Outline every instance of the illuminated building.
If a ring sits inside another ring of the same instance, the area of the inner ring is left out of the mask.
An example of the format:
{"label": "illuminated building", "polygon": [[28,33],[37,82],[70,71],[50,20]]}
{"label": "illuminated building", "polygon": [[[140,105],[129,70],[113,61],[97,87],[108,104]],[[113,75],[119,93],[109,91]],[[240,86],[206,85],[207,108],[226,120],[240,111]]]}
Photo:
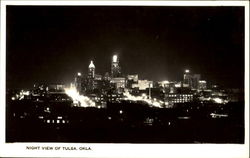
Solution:
{"label": "illuminated building", "polygon": [[110,82],[110,83],[115,85],[116,89],[123,88],[125,88],[125,78],[121,77],[117,78],[119,77],[115,78],[112,78]]}
{"label": "illuminated building", "polygon": [[126,86],[127,88],[132,89],[132,85],[134,84],[138,84],[138,74],[134,74],[136,75],[127,75],[127,79]]}
{"label": "illuminated building", "polygon": [[197,89],[199,88],[200,74],[191,74],[189,70],[185,70],[183,78],[183,87],[188,87],[192,89]]}
{"label": "illuminated building", "polygon": [[158,82],[159,86],[163,88],[169,87],[169,81],[166,80]]}
{"label": "illuminated building", "polygon": [[108,72],[106,72],[103,78],[105,81],[110,81],[111,79],[111,78]]}
{"label": "illuminated building", "polygon": [[121,69],[119,64],[119,60],[117,55],[113,55],[112,59],[111,68],[111,76],[112,78],[121,77]]}
{"label": "illuminated building", "polygon": [[189,93],[184,94],[176,93],[172,93],[170,94],[165,94],[165,101],[168,101],[170,103],[184,103],[193,101],[193,94]]}
{"label": "illuminated building", "polygon": [[76,77],[75,78],[75,86],[78,92],[81,92],[82,88],[82,76],[80,72],[78,72]]}
{"label": "illuminated building", "polygon": [[93,79],[94,79],[95,75],[95,64],[94,66],[93,61],[90,61],[90,63],[88,73],[88,78]]}
{"label": "illuminated building", "polygon": [[207,88],[207,84],[205,80],[200,80],[199,83],[199,88],[197,89],[203,90]]}
{"label": "illuminated building", "polygon": [[134,74],[136,75],[127,75],[127,79],[130,80],[132,80],[134,82],[138,82],[138,74]]}
{"label": "illuminated building", "polygon": [[138,80],[138,86],[139,90],[146,90],[148,88],[153,88],[153,81],[143,80]]}
{"label": "illuminated building", "polygon": [[175,83],[174,82],[170,82],[172,83],[169,83],[169,93],[175,93],[176,91]]}
{"label": "illuminated building", "polygon": [[59,84],[55,84],[51,85],[47,85],[49,86],[47,88],[49,92],[55,91],[59,92],[57,91],[63,91],[65,87],[65,85]]}
{"label": "illuminated building", "polygon": [[90,63],[88,69],[87,83],[86,87],[87,85],[87,91],[92,91],[94,89],[95,85],[94,78],[95,80],[95,66],[93,62],[94,61],[90,61]]}
{"label": "illuminated building", "polygon": [[198,89],[199,87],[199,82],[201,77],[200,76],[202,75],[198,74],[194,74],[192,77],[191,88],[194,89]]}
{"label": "illuminated building", "polygon": [[95,75],[94,79],[97,80],[102,80],[102,75],[95,74]]}
{"label": "illuminated building", "polygon": [[189,87],[191,82],[191,79],[192,75],[191,75],[189,70],[185,70],[183,78],[183,87]]}
{"label": "illuminated building", "polygon": [[123,97],[122,94],[116,93],[109,93],[107,96],[107,101],[110,102],[114,103],[115,102],[120,102]]}

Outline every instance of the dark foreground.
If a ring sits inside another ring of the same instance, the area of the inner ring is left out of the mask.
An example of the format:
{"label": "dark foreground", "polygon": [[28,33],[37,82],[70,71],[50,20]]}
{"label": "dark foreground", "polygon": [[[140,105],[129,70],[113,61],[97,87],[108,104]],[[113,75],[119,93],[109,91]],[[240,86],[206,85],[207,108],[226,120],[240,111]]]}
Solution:
{"label": "dark foreground", "polygon": [[74,107],[68,108],[60,108],[56,110],[50,109],[46,111],[46,107],[42,108],[43,113],[37,109],[32,109],[24,113],[20,112],[18,113],[13,110],[15,106],[20,106],[20,104],[16,105],[12,105],[12,108],[7,109],[6,130],[6,142],[66,142],[97,143],[237,143],[241,144],[244,143],[244,103],[228,103],[228,105],[219,106],[217,105],[181,105],[173,109],[155,108],[149,107],[135,103],[128,104],[109,104],[107,108],[100,109],[96,108],[80,108]]}

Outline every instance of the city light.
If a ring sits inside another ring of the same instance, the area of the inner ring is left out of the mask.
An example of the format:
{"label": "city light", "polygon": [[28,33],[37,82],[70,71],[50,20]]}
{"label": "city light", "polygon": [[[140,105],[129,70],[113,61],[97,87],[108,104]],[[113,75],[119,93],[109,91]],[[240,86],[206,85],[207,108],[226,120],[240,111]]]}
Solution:
{"label": "city light", "polygon": [[169,81],[167,80],[162,81],[163,84],[169,84]]}
{"label": "city light", "polygon": [[189,73],[190,71],[191,70],[187,69],[186,68],[185,73]]}
{"label": "city light", "polygon": [[78,106],[83,107],[95,107],[95,102],[94,102],[89,98],[85,96],[79,94],[76,89],[75,87],[70,87],[72,88],[66,88],[64,89],[66,94],[72,98],[74,102],[79,103],[81,104]]}
{"label": "city light", "polygon": [[92,59],[89,66],[89,68],[95,68],[95,64],[94,66]]}
{"label": "city light", "polygon": [[117,57],[118,59],[117,55],[114,55],[113,58],[113,62],[117,62]]}
{"label": "city light", "polygon": [[79,72],[76,74],[79,76],[81,76],[81,73]]}
{"label": "city light", "polygon": [[132,95],[128,92],[124,92],[123,95],[126,97],[123,99],[127,100],[136,101],[142,101],[150,105],[155,107],[162,108],[163,102],[161,101],[156,100],[158,99],[148,99],[145,94],[143,94],[140,96],[136,96]]}
{"label": "city light", "polygon": [[212,100],[216,102],[214,103],[222,104],[223,102],[224,101],[220,98],[215,98]]}

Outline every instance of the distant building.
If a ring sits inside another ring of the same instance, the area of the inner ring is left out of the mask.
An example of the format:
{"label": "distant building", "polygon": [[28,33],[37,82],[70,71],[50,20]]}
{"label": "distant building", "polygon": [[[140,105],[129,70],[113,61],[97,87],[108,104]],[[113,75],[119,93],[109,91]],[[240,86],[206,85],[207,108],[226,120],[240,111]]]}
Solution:
{"label": "distant building", "polygon": [[121,77],[121,68],[119,64],[119,60],[117,55],[113,55],[112,59],[111,68],[111,77],[114,78]]}
{"label": "distant building", "polygon": [[136,75],[127,75],[127,79],[130,80],[132,80],[134,82],[138,82],[138,74],[134,74]]}
{"label": "distant building", "polygon": [[143,80],[138,80],[138,86],[139,90],[146,90],[148,88],[153,88],[153,81]]}
{"label": "distant building", "polygon": [[94,79],[97,80],[102,80],[102,75],[95,74],[95,75]]}
{"label": "distant building", "polygon": [[200,80],[199,83],[199,87],[198,85],[199,88],[197,89],[202,90],[207,89],[207,82],[204,80]]}
{"label": "distant building", "polygon": [[95,66],[93,62],[94,61],[90,61],[90,63],[88,69],[87,85],[87,90],[90,91],[94,89],[95,87],[95,80],[94,82],[95,78]]}
{"label": "distant building", "polygon": [[116,89],[121,88],[125,88],[125,78],[121,77],[117,78],[119,77],[115,78],[112,78],[110,82],[112,84],[114,84]]}
{"label": "distant building", "polygon": [[110,81],[111,79],[110,75],[107,71],[103,77],[104,80],[106,81]]}
{"label": "distant building", "polygon": [[166,80],[158,82],[159,86],[160,87],[165,88],[169,87],[169,84],[170,82]]}
{"label": "distant building", "polygon": [[183,87],[188,87],[192,89],[198,89],[199,87],[199,83],[201,76],[200,74],[191,74],[189,70],[185,70],[183,78]]}
{"label": "distant building", "polygon": [[126,88],[132,89],[134,87],[131,85],[135,84],[138,84],[138,74],[134,74],[136,75],[127,75]]}
{"label": "distant building", "polygon": [[107,101],[110,102],[114,103],[115,102],[120,102],[122,100],[123,96],[122,94],[116,93],[108,93],[107,96]]}
{"label": "distant building", "polygon": [[170,103],[184,103],[193,101],[193,94],[189,93],[172,93],[170,94],[165,94],[165,101],[169,102]]}
{"label": "distant building", "polygon": [[83,79],[81,74],[82,73],[78,72],[76,77],[75,78],[75,86],[78,92],[81,92],[82,90],[82,83]]}
{"label": "distant building", "polygon": [[95,64],[94,66],[93,61],[90,61],[88,72],[88,78],[90,79],[94,79],[95,77]]}
{"label": "distant building", "polygon": [[172,82],[170,83],[169,84],[169,93],[176,93],[176,89],[175,84],[176,83]]}
{"label": "distant building", "polygon": [[199,83],[201,76],[200,74],[194,74],[192,77],[191,83],[191,87],[190,85],[191,89],[198,89],[199,87]]}
{"label": "distant building", "polygon": [[48,88],[47,88],[49,92],[63,92],[65,87],[65,85],[59,84],[54,84],[52,85],[48,85]]}
{"label": "distant building", "polygon": [[189,69],[185,70],[183,77],[183,87],[189,87],[191,82],[191,79],[192,75],[191,75],[189,70],[187,70]]}

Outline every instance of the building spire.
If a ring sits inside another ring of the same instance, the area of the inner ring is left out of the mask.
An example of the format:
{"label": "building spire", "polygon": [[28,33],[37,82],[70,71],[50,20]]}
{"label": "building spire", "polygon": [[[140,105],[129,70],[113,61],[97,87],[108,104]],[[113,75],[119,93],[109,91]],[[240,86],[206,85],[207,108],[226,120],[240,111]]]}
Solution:
{"label": "building spire", "polygon": [[94,66],[92,59],[90,62],[89,68],[95,68],[95,64]]}

